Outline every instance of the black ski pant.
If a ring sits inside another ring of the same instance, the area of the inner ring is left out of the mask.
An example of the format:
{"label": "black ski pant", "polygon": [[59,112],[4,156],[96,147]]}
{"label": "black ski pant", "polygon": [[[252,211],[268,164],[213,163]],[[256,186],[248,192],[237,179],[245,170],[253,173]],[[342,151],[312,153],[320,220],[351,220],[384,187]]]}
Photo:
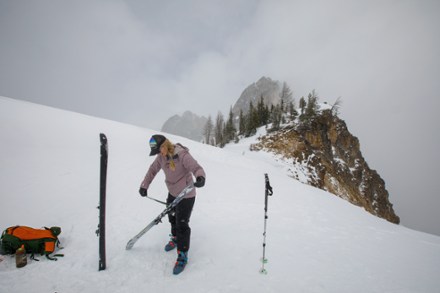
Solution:
{"label": "black ski pant", "polygon": [[[171,225],[171,232],[172,236],[176,238],[177,246],[177,250],[185,252],[189,250],[190,244],[191,228],[189,227],[189,223],[192,211],[195,201],[195,197],[191,198],[186,198],[181,201],[173,210],[173,211],[168,214],[168,218]],[[170,194],[168,194],[167,203],[170,204],[175,198]]]}

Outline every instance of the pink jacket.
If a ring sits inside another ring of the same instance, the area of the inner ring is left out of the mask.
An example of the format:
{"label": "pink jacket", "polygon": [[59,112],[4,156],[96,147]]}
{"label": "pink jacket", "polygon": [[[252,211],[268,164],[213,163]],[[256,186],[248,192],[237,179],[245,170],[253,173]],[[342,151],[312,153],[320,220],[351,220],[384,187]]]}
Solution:
{"label": "pink jacket", "polygon": [[[175,165],[175,169],[174,171],[169,168],[170,163],[169,158],[164,158],[161,154],[157,155],[146,174],[144,179],[141,184],[141,187],[148,189],[156,174],[162,169],[165,174],[165,182],[170,194],[175,197],[188,185],[193,182],[193,175],[195,177],[202,176],[206,178],[206,175],[203,169],[193,157],[192,157],[187,148],[178,143],[175,146],[175,154],[173,158]],[[196,194],[195,187],[185,198],[195,197]]]}

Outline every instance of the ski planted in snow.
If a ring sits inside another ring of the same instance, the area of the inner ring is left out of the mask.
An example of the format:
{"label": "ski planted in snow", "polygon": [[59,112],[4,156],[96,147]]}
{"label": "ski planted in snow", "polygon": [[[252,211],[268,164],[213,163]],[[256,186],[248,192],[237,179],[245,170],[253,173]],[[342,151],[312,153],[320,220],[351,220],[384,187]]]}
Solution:
{"label": "ski planted in snow", "polygon": [[105,237],[105,224],[106,190],[107,173],[108,153],[108,148],[107,137],[102,132],[100,135],[100,190],[100,202],[98,207],[99,211],[99,221],[98,228],[96,231],[96,233],[99,238],[99,271],[106,269],[106,260]]}
{"label": "ski planted in snow", "polygon": [[126,246],[126,250],[130,250],[139,239],[154,226],[160,223],[161,223],[161,219],[171,212],[175,206],[177,206],[180,202],[194,187],[193,185],[188,185],[190,186],[185,187],[181,193],[176,197],[172,203],[167,206],[165,210],[164,210],[149,224],[135,236],[131,239],[128,242]]}

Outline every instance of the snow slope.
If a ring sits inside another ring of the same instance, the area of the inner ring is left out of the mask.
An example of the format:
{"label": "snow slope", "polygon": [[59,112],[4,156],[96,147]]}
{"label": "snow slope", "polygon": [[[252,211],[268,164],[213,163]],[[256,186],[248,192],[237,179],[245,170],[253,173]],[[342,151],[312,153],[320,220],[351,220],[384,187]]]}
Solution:
{"label": "snow slope", "polygon": [[[17,224],[37,227],[58,225],[62,227],[61,240],[65,257],[55,262],[41,258],[40,262],[30,261],[26,267],[17,269],[13,258],[5,255],[0,263],[0,292],[204,292],[440,292],[440,237],[411,230],[379,219],[333,195],[300,183],[287,176],[286,166],[273,160],[270,154],[248,151],[249,140],[220,149],[168,134],[172,141],[185,144],[207,172],[206,186],[199,190],[192,218],[192,239],[189,264],[183,273],[177,276],[171,275],[176,252],[164,252],[163,247],[168,238],[169,228],[167,221],[155,227],[136,243],[131,251],[125,251],[126,242],[161,212],[163,206],[138,195],[139,185],[152,159],[148,154],[147,140],[155,131],[6,98],[0,98],[0,230]],[[98,272],[98,239],[95,234],[98,220],[99,180],[99,132],[105,133],[109,141],[109,162],[107,196],[107,270]],[[264,214],[264,173],[268,173],[275,193],[269,200],[266,255],[268,275],[260,274],[262,250]],[[152,184],[149,195],[165,200],[166,192],[161,173]]]}

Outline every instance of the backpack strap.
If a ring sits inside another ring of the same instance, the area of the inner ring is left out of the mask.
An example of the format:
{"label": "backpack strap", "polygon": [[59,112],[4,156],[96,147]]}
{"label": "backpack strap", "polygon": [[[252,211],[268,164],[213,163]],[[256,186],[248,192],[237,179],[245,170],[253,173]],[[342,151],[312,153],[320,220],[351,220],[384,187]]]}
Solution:
{"label": "backpack strap", "polygon": [[54,255],[52,258],[50,255],[46,254],[46,258],[53,261],[57,261],[58,259],[55,257],[58,256],[60,255]]}
{"label": "backpack strap", "polygon": [[[58,260],[57,257],[64,257],[64,254],[55,254],[52,256],[49,255],[51,254],[46,254],[46,258],[50,260],[56,261]],[[56,244],[57,248],[62,249],[64,248],[62,247],[60,247],[60,243],[61,244],[59,240],[57,238]]]}
{"label": "backpack strap", "polygon": [[35,254],[33,252],[30,257],[30,259],[35,261],[39,261],[39,259],[35,258]]}
{"label": "backpack strap", "polygon": [[[56,258],[60,257],[64,257],[64,254],[56,254],[52,256],[49,255],[49,254],[45,254],[46,258],[53,261],[57,261],[58,259]],[[40,260],[36,258],[34,253],[32,253],[30,257],[31,260],[35,261],[39,261]]]}
{"label": "backpack strap", "polygon": [[63,249],[65,248],[61,246],[61,243],[58,238],[56,241],[56,247],[61,250],[62,249]]}

